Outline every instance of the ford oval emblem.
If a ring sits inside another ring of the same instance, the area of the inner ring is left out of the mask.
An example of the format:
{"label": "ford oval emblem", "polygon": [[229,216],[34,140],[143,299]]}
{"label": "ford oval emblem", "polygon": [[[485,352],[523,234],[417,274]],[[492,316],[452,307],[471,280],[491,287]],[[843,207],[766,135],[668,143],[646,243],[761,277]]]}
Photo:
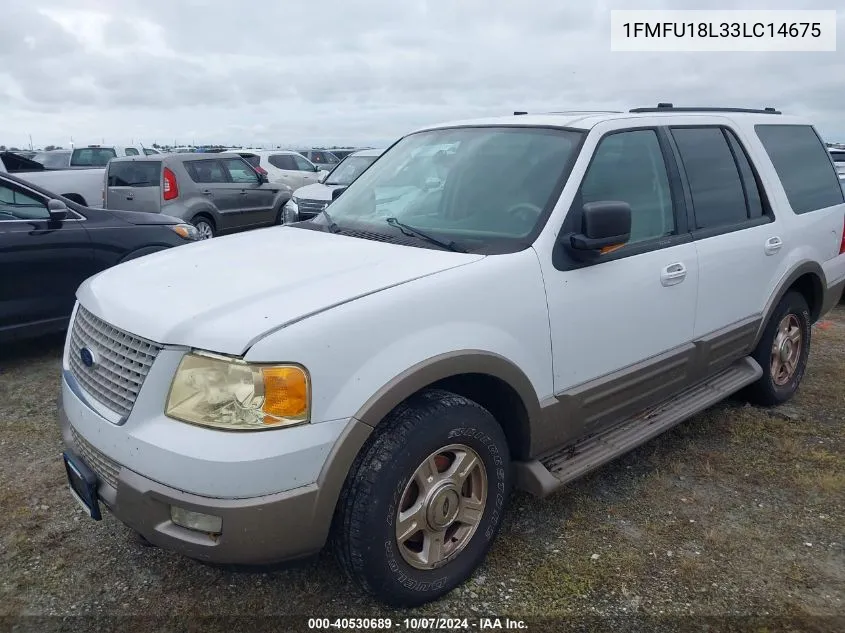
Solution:
{"label": "ford oval emblem", "polygon": [[80,359],[83,364],[84,365],[89,368],[94,368],[97,364],[97,360],[95,352],[86,347],[82,347],[79,352]]}

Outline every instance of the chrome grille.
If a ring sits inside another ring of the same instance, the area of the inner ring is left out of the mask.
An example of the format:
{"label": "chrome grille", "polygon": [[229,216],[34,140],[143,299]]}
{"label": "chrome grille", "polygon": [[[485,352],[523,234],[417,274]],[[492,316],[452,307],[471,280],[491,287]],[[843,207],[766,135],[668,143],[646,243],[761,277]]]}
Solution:
{"label": "chrome grille", "polygon": [[99,478],[107,483],[112,487],[116,489],[121,466],[109,458],[89,443],[79,434],[75,428],[71,426],[70,428],[73,441],[79,455],[83,460],[95,473]]}
{"label": "chrome grille", "polygon": [[[132,335],[108,324],[92,314],[80,305],[71,330],[69,349],[69,364],[72,375],[88,393],[106,407],[125,418],[129,414],[151,366],[162,346]],[[84,346],[98,356],[98,363],[92,367],[87,367],[81,360],[80,351]]]}
{"label": "chrome grille", "polygon": [[300,219],[310,218],[317,215],[322,212],[327,205],[329,201],[323,200],[300,199],[297,206]]}

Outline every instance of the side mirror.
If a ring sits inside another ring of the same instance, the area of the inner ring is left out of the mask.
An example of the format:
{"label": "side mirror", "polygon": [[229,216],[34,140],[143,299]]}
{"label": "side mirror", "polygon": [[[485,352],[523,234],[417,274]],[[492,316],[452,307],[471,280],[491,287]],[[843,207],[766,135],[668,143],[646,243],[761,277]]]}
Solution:
{"label": "side mirror", "polygon": [[323,169],[320,166],[315,164],[314,167],[314,173],[319,172]]}
{"label": "side mirror", "polygon": [[327,180],[328,173],[329,172],[323,171],[318,178],[318,182],[321,183],[325,182],[326,178]]}
{"label": "side mirror", "polygon": [[56,221],[61,221],[67,219],[69,209],[63,201],[56,199],[50,199],[47,204],[47,208],[51,220]]}
{"label": "side mirror", "polygon": [[347,188],[348,187],[338,187],[332,191],[332,201],[336,200]]}
{"label": "side mirror", "polygon": [[607,248],[622,245],[630,239],[631,223],[631,208],[628,203],[619,201],[600,201],[584,204],[582,212],[582,233],[569,235],[570,248],[583,253],[600,251]]}
{"label": "side mirror", "polygon": [[263,173],[259,173],[258,175],[259,179],[259,184],[265,184],[269,182],[269,179],[267,174]]}

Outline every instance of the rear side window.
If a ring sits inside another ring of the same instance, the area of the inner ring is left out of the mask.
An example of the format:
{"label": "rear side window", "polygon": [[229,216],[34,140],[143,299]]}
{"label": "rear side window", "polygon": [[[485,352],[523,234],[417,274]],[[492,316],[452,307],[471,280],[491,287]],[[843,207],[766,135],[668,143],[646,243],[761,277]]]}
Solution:
{"label": "rear side window", "polygon": [[193,161],[186,161],[184,164],[189,175],[194,182],[201,183],[223,183],[228,182],[226,174],[219,160],[197,160]]}
{"label": "rear side window", "polygon": [[128,161],[126,162],[113,162],[109,164],[107,187],[160,187],[161,162],[157,161]]}
{"label": "rear side window", "polygon": [[83,148],[73,150],[70,165],[84,167],[103,167],[107,165],[110,159],[116,157],[116,153],[114,149],[110,148]]}
{"label": "rear side window", "polygon": [[149,156],[153,155],[157,155],[160,153],[152,149],[146,148],[144,148],[143,151],[145,155]]}
{"label": "rear side window", "polygon": [[812,127],[807,125],[762,125],[755,125],[757,134],[774,166],[784,188],[791,207],[796,214],[802,214],[843,203],[843,195],[835,169],[828,155],[828,151]]}
{"label": "rear side window", "polygon": [[297,171],[297,166],[292,155],[286,154],[279,154],[275,155],[271,155],[268,160],[271,165],[279,169],[286,170]]}
{"label": "rear side window", "polygon": [[834,151],[830,152],[832,158],[835,163],[845,163],[845,150],[841,151]]}
{"label": "rear side window", "polygon": [[135,156],[139,155],[139,153],[137,149],[131,147],[127,147],[126,149],[125,147],[125,154],[128,156]]}
{"label": "rear side window", "polygon": [[699,128],[672,128],[672,135],[677,145],[690,188],[697,229],[712,228],[733,225],[746,221],[749,217],[743,184],[733,153],[721,128],[717,127],[703,127]]}

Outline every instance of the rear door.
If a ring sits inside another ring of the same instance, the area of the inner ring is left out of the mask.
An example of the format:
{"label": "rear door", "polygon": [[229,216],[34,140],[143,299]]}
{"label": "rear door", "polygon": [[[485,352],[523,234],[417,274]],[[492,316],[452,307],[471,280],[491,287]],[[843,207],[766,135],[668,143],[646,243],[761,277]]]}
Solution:
{"label": "rear door", "polygon": [[274,193],[270,188],[263,188],[256,171],[242,158],[227,158],[222,160],[232,183],[241,187],[237,194],[239,198],[239,225],[244,227],[272,223]]}
{"label": "rear door", "polygon": [[161,170],[162,164],[160,160],[140,159],[142,160],[120,160],[110,162],[107,169],[105,208],[147,212],[161,212]]}
{"label": "rear door", "polygon": [[733,128],[726,125],[672,127],[670,131],[680,157],[680,169],[686,181],[692,209],[691,228],[699,258],[700,272],[694,335],[696,339],[709,339],[719,331],[726,334],[720,356],[725,364],[750,351],[762,311],[782,264],[786,249],[781,248],[789,239],[782,219],[776,219],[762,186],[761,181],[748,156],[747,148]]}
{"label": "rear door", "polygon": [[77,288],[87,277],[96,272],[89,237],[83,226],[84,218],[71,210],[67,220],[59,222],[50,220],[45,198],[29,189],[7,181],[0,181],[0,335],[16,326],[26,324],[50,326],[69,317],[73,307]]}
{"label": "rear door", "polygon": [[320,174],[319,173],[319,168],[302,156],[294,153],[293,158],[302,177],[303,186],[306,185],[318,182]]}
{"label": "rear door", "polygon": [[187,172],[196,185],[196,191],[205,199],[215,206],[220,213],[222,226],[217,229],[228,230],[242,226],[241,212],[244,202],[241,192],[243,188],[240,184],[231,182],[228,172],[225,168],[221,159],[210,158],[185,161],[184,165]]}

